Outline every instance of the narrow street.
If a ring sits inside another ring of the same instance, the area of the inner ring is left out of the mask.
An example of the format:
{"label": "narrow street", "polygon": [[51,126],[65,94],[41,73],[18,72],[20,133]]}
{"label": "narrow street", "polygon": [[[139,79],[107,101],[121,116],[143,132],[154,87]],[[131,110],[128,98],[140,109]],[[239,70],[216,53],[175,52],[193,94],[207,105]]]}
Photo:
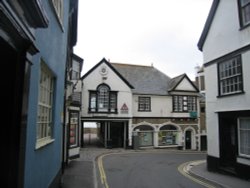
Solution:
{"label": "narrow street", "polygon": [[166,150],[162,151],[153,151],[151,152],[146,150],[145,152],[120,153],[103,156],[102,161],[103,167],[103,171],[106,177],[104,181],[104,187],[115,188],[156,188],[164,188],[168,187],[173,188],[199,188],[203,187],[203,186],[189,179],[184,176],[178,171],[178,167],[182,164],[188,161],[199,160],[205,159],[205,154],[201,153],[189,152],[170,151]]}

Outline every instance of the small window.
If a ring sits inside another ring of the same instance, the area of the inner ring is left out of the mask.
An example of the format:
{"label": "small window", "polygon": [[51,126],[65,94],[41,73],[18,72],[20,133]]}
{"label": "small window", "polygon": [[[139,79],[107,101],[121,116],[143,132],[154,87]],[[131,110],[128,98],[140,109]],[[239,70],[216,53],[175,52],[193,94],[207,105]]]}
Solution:
{"label": "small window", "polygon": [[240,17],[241,26],[243,27],[250,24],[250,0],[239,0],[239,5],[240,3],[239,7]]}
{"label": "small window", "polygon": [[238,128],[239,150],[239,155],[242,156],[246,157],[250,157],[250,118],[239,118],[238,121]]}
{"label": "small window", "polygon": [[53,130],[52,124],[53,116],[52,118],[53,106],[54,85],[54,77],[50,69],[46,66],[44,62],[42,62],[41,65],[40,73],[39,92],[38,110],[37,125],[37,142],[44,143],[51,139],[52,135],[52,128]]}
{"label": "small window", "polygon": [[70,130],[69,137],[69,141],[70,147],[73,147],[78,145],[78,128],[79,118],[79,114],[78,112],[74,112],[72,111],[68,114],[70,114],[69,117],[70,121],[69,119],[69,132]]}
{"label": "small window", "polygon": [[71,74],[71,79],[74,80],[78,80],[80,77],[80,66],[79,62],[75,61],[72,61]]}
{"label": "small window", "polygon": [[239,93],[243,92],[242,72],[242,68],[241,57],[240,55],[226,61],[219,63],[218,67],[219,87],[220,87],[219,91],[219,95],[221,96],[231,94]]}
{"label": "small window", "polygon": [[151,109],[151,98],[149,97],[139,97],[138,111],[150,111]]}

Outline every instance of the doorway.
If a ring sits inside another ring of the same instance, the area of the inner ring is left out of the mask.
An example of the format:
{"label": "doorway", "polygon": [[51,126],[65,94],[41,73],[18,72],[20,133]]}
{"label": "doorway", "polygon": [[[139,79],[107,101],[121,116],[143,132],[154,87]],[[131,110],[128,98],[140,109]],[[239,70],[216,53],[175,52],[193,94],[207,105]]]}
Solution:
{"label": "doorway", "polygon": [[236,162],[237,138],[237,118],[232,115],[225,113],[220,113],[219,116],[219,129],[220,153],[220,162],[222,167],[226,168],[231,171],[234,171],[235,169]]}
{"label": "doorway", "polygon": [[191,149],[192,147],[192,131],[191,130],[187,130],[185,133],[185,149]]}

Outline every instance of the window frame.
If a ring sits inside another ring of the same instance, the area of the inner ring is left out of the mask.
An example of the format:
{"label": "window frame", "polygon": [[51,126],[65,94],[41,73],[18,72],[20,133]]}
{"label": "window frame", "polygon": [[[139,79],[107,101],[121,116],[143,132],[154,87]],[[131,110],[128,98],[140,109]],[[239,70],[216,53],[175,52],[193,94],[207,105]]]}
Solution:
{"label": "window frame", "polygon": [[63,13],[64,9],[64,1],[62,0],[51,0],[51,2],[53,6],[57,19],[62,27],[63,24],[63,19],[64,11]]}
{"label": "window frame", "polygon": [[[239,54],[224,60],[220,62],[219,61],[217,65],[218,83],[218,96],[220,97],[238,94],[244,93],[243,76],[242,59],[241,54]],[[233,64],[237,66],[232,66]]]}
{"label": "window frame", "polygon": [[[38,104],[37,112],[36,133],[36,149],[37,149],[46,145],[54,141],[53,136],[53,121],[54,105],[55,83],[55,77],[53,73],[49,67],[47,66],[43,60],[41,60],[40,67],[40,79],[39,83]],[[48,83],[41,83],[42,79],[46,78],[46,75],[48,80],[45,81]]]}
{"label": "window frame", "polygon": [[[141,112],[150,112],[151,110],[151,97],[139,96],[138,99],[138,111]],[[148,103],[148,104],[145,103],[149,102]]]}
{"label": "window frame", "polygon": [[244,4],[243,5],[242,0],[238,0],[238,7],[239,17],[240,27],[242,28],[246,28],[244,27],[250,26],[250,11],[249,9],[248,17],[249,15],[249,20],[245,20],[244,15],[245,17],[245,12],[244,12],[245,10],[243,9],[247,8],[250,9],[250,2],[250,1]]}
{"label": "window frame", "polygon": [[[172,98],[173,108],[173,112],[182,112],[186,113],[191,112],[197,112],[198,107],[197,106],[197,96],[187,95],[174,95]],[[177,101],[174,100],[177,98]],[[178,105],[177,107],[175,106]]]}
{"label": "window frame", "polygon": [[[241,123],[240,122],[241,120],[245,120],[245,119],[249,120],[250,123],[250,117],[240,117],[239,116],[237,125],[238,137],[238,153],[240,157],[250,158],[250,153],[248,154],[242,153],[241,150],[241,130],[244,129],[240,127]],[[249,131],[250,134],[250,127],[248,130],[248,127],[246,131]],[[250,136],[248,139],[250,140]],[[247,141],[246,143],[248,143]],[[250,148],[250,145],[249,146]]]}
{"label": "window frame", "polygon": [[[118,113],[117,106],[117,91],[112,91],[108,85],[106,84],[100,84],[97,88],[96,90],[89,90],[89,106],[88,113]],[[100,90],[102,86],[107,87],[108,89],[108,98],[105,98],[105,96],[100,96]],[[101,97],[104,97],[104,103],[108,103],[106,108],[100,108],[100,101]],[[106,102],[105,101],[106,99]]]}

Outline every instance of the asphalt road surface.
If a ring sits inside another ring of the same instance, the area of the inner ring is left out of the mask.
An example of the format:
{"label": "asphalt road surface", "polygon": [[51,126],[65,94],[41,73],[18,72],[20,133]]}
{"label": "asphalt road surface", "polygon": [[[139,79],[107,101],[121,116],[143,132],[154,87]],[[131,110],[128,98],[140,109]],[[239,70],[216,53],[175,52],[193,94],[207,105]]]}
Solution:
{"label": "asphalt road surface", "polygon": [[103,162],[103,167],[106,177],[106,188],[200,188],[205,187],[182,175],[178,170],[178,166],[185,162],[197,160],[201,160],[205,159],[206,155],[202,153],[186,152],[177,152],[164,151],[162,152],[142,152],[134,153],[114,154],[108,155],[102,158]]}

